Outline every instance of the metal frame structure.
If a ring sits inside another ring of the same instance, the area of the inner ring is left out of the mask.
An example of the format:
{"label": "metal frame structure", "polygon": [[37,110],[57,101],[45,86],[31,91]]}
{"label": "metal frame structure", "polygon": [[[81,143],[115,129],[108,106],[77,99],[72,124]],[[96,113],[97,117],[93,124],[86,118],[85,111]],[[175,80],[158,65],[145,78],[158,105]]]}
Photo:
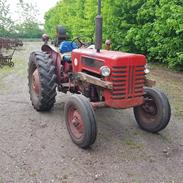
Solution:
{"label": "metal frame structure", "polygon": [[[9,67],[13,67],[14,66],[14,62],[12,60],[14,54],[17,47],[22,46],[23,46],[23,42],[22,41],[18,39],[2,38],[0,36],[0,67],[2,67],[6,65],[11,66]],[[8,52],[8,55],[4,53],[5,51]]]}

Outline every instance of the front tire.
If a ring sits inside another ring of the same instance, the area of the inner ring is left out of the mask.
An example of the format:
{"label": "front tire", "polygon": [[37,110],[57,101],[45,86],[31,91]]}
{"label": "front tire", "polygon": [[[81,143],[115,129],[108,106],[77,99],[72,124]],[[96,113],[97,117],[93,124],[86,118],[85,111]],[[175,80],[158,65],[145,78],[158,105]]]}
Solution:
{"label": "front tire", "polygon": [[65,119],[67,128],[71,138],[73,142],[81,148],[83,148],[85,149],[92,145],[95,142],[97,134],[97,127],[95,118],[95,114],[93,108],[87,98],[81,95],[72,95],[68,100],[65,106]]}
{"label": "front tire", "polygon": [[171,114],[171,110],[170,105],[168,99],[164,93],[157,89],[149,88],[145,88],[145,94],[144,96],[145,102],[144,104],[140,106],[134,107],[134,112],[135,118],[140,127],[144,130],[152,133],[156,133],[164,129],[168,124],[170,120]]}
{"label": "front tire", "polygon": [[47,54],[43,52],[32,52],[29,59],[28,76],[28,81],[29,79],[28,85],[29,87],[30,99],[32,102],[33,107],[38,111],[49,111],[53,106],[55,102],[56,92],[56,82],[55,67],[53,63],[53,59]]}

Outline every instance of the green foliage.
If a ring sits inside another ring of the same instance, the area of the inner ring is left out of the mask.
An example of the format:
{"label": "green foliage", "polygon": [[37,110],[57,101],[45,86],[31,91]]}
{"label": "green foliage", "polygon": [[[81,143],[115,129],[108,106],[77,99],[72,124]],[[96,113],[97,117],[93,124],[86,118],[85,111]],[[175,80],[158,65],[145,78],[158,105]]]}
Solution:
{"label": "green foliage", "polygon": [[30,3],[25,3],[25,2],[20,0],[20,2],[18,5],[19,14],[20,14],[19,20],[16,24],[12,19],[9,14],[9,5],[7,2],[7,0],[0,0],[0,37],[10,37],[29,38],[40,38],[43,33],[43,30],[41,30],[37,21],[37,16],[38,10],[35,6]]}
{"label": "green foliage", "polygon": [[40,29],[37,20],[37,15],[39,11],[37,8],[37,7],[30,3],[26,3],[23,1],[19,1],[21,2],[17,5],[19,10],[19,23],[16,24],[15,27],[16,32],[18,37],[23,38],[41,38],[42,34],[43,34],[43,30]]}
{"label": "green foliage", "polygon": [[[103,39],[111,39],[113,44],[112,45],[113,49],[125,51],[145,54],[149,61],[163,63],[169,66],[168,67],[183,71],[183,0],[124,0],[102,0],[102,13],[104,21],[103,26]],[[97,0],[60,0],[57,5],[48,11],[45,15],[45,30],[52,38],[56,35],[55,27],[59,24],[67,26],[72,34],[71,37],[81,34],[94,36],[95,24],[95,17],[97,13]]]}
{"label": "green foliage", "polygon": [[0,0],[0,36],[7,36],[8,32],[12,29],[12,25],[13,23],[9,15],[8,14],[9,10],[9,6],[7,2],[7,0]]}

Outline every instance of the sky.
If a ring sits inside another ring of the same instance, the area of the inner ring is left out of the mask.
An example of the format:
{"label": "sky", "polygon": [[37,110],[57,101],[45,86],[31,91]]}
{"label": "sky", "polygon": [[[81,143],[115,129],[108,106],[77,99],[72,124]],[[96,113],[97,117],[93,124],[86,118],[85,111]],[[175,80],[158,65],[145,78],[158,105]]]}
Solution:
{"label": "sky", "polygon": [[[42,23],[44,23],[44,15],[46,11],[47,11],[51,8],[56,5],[56,3],[60,0],[23,0],[23,1],[28,3],[32,3],[33,5],[36,4],[39,9],[39,14],[41,14],[37,16],[39,17],[37,17],[39,22]],[[10,5],[10,13],[12,17],[12,18],[16,19],[17,18],[17,14],[15,12],[19,11],[17,10],[16,5],[19,1],[20,0],[7,0],[7,1]]]}

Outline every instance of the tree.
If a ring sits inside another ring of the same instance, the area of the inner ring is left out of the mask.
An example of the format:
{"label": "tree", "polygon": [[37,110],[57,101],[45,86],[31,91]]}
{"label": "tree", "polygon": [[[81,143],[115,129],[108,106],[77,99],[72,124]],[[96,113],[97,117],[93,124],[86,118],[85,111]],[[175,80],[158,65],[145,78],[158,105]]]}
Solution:
{"label": "tree", "polygon": [[9,31],[10,31],[13,25],[13,20],[12,22],[11,18],[8,13],[9,13],[9,3],[8,5],[7,0],[0,0],[0,36],[7,36]]}
{"label": "tree", "polygon": [[[183,0],[124,0],[102,0],[103,29],[103,42],[107,39],[111,39],[112,43],[112,48],[115,50],[119,50],[137,53],[145,54],[150,61],[167,64],[171,68],[176,68],[183,71],[183,17]],[[63,0],[58,2],[56,6],[48,11],[45,15],[45,28],[47,32],[51,37],[55,37],[55,27],[59,24],[66,25],[70,30],[73,36],[78,34],[89,35],[94,35],[95,25],[95,17],[97,13],[97,0]]]}
{"label": "tree", "polygon": [[37,20],[37,16],[39,13],[39,11],[36,6],[31,3],[27,3],[22,0],[19,1],[21,2],[17,4],[19,11],[19,23],[16,24],[16,30],[19,36],[19,37],[26,38],[40,38],[44,31],[39,28],[39,24]]}

